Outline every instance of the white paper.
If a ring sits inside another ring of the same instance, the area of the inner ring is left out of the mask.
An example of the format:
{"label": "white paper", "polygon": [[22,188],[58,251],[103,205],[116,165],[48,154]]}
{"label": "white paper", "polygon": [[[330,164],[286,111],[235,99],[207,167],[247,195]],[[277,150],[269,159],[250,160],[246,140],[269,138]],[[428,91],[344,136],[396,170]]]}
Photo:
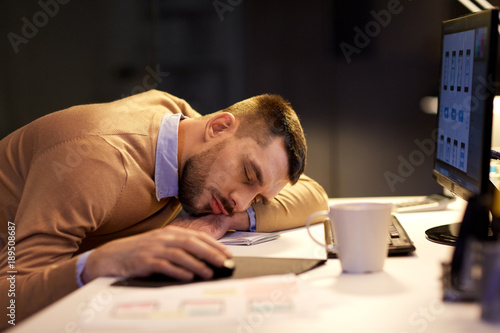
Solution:
{"label": "white paper", "polygon": [[228,233],[218,240],[225,245],[253,245],[269,241],[274,240],[280,237],[280,233],[268,233],[246,232],[242,232],[236,231],[238,232],[234,232]]}

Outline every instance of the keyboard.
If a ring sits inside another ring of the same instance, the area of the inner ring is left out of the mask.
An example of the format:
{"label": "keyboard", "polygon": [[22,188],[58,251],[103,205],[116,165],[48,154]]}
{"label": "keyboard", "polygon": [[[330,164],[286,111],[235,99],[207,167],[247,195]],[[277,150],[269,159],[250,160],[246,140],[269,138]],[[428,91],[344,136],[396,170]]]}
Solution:
{"label": "keyboard", "polygon": [[391,215],[391,224],[389,230],[388,236],[389,246],[389,255],[405,255],[414,252],[416,248],[410,238],[401,224],[395,215]]}
{"label": "keyboard", "polygon": [[[396,256],[407,255],[415,251],[416,249],[412,241],[399,221],[395,215],[391,215],[391,223],[388,232],[388,241],[389,245],[388,256]],[[337,258],[337,253],[329,251],[328,254],[328,258]]]}
{"label": "keyboard", "polygon": [[402,202],[395,204],[395,212],[400,213],[424,212],[429,211],[443,210],[447,208],[448,204],[454,201],[455,198],[439,194],[434,194],[419,199]]}

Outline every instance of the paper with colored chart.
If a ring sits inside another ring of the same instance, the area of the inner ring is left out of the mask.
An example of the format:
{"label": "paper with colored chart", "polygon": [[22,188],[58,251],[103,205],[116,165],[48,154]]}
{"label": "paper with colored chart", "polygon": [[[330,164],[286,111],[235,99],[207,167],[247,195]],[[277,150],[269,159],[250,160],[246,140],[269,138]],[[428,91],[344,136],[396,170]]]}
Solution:
{"label": "paper with colored chart", "polygon": [[[311,303],[311,296],[315,292],[302,282],[299,277],[293,274],[286,274],[253,278],[205,282],[172,287],[152,288],[139,288],[135,289],[120,287],[108,287],[106,292],[111,294],[109,301],[91,316],[81,316],[81,323],[83,327],[106,329],[135,328],[139,331],[145,331],[149,329],[170,329],[192,327],[201,329],[208,325],[219,327],[220,325],[241,326],[249,325],[257,319],[262,320],[271,320],[287,318],[295,318],[311,314],[314,308]],[[88,304],[96,303],[97,299],[88,299]]]}

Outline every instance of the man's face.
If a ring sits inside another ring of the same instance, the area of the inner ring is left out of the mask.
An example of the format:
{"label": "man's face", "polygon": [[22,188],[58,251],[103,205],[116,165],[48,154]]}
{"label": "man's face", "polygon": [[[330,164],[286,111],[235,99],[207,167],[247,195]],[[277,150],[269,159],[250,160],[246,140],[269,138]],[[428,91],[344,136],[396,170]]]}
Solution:
{"label": "man's face", "polygon": [[288,160],[282,138],[276,139],[266,147],[259,146],[255,140],[249,137],[226,139],[216,144],[204,151],[188,159],[182,170],[179,185],[179,199],[184,208],[188,213],[196,215],[203,214],[220,214],[231,215],[238,212],[243,212],[254,202],[266,202],[275,197],[288,182]]}

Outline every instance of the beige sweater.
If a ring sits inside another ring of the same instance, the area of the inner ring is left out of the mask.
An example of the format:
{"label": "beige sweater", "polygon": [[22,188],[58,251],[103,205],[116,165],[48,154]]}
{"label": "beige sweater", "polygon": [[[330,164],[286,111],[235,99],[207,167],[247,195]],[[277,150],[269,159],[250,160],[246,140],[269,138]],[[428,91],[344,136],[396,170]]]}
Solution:
{"label": "beige sweater", "polygon": [[[190,117],[200,116],[186,102],[167,93],[153,90],[110,103],[78,106],[47,115],[19,129],[0,141],[0,245],[2,254],[0,258],[0,307],[5,310],[13,298],[16,308],[16,323],[78,288],[76,281],[76,263],[79,254],[111,240],[132,235],[165,226],[175,218],[181,208],[175,196],[158,201],[155,196],[154,171],[157,136],[162,117],[168,113],[182,113]],[[327,197],[322,187],[304,175],[296,185],[286,187],[270,205],[254,205],[258,231],[269,231],[301,226],[310,213],[327,208]],[[10,267],[7,243],[15,233],[15,262]],[[11,288],[8,271],[15,271],[15,296],[6,298]],[[0,329],[8,326],[9,317],[4,315],[0,323]]]}

